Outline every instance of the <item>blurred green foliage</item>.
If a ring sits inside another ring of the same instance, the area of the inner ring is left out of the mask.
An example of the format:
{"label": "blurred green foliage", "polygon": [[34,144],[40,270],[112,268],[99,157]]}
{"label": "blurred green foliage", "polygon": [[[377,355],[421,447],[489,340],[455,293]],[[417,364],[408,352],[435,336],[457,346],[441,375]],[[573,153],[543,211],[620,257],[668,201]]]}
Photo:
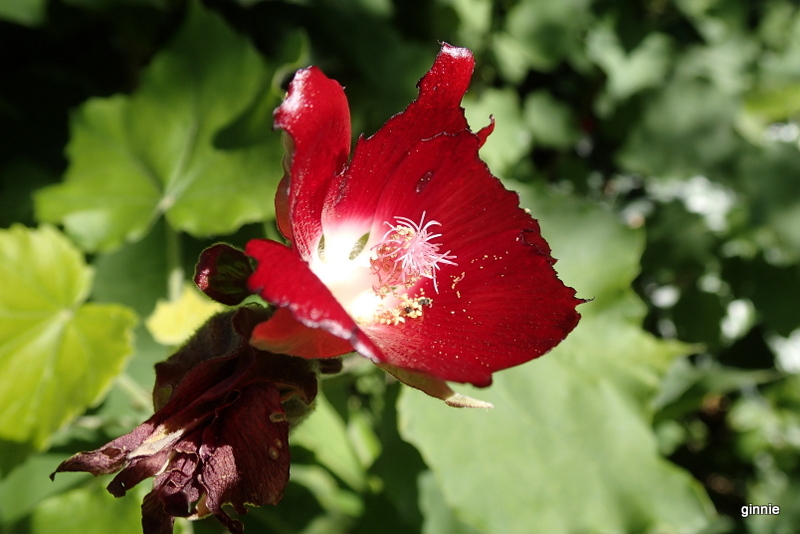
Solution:
{"label": "blurred green foliage", "polygon": [[[800,521],[800,200],[800,7],[790,0],[645,0],[497,0],[6,0],[0,4],[0,365],[0,533],[139,532],[137,494],[116,501],[102,489],[105,481],[70,473],[49,482],[47,476],[67,455],[103,444],[148,417],[153,364],[168,354],[134,318],[147,319],[159,298],[176,298],[202,247],[221,239],[241,247],[249,238],[274,235],[272,197],[282,172],[280,135],[272,131],[271,116],[294,69],[314,63],[346,87],[356,133],[370,134],[407,105],[443,41],[473,49],[478,66],[464,104],[474,130],[496,119],[496,129],[482,150],[485,161],[541,223],[563,279],[591,302],[582,306],[583,322],[564,344],[540,360],[499,374],[492,388],[470,393],[495,404],[493,412],[462,412],[392,383],[365,361],[348,361],[347,372],[325,381],[319,407],[294,436],[292,480],[279,507],[254,509],[243,518],[249,532],[305,533],[578,533],[589,532],[794,533]],[[742,517],[741,506],[779,504],[781,515]],[[176,532],[220,532],[215,521],[176,524]]]}

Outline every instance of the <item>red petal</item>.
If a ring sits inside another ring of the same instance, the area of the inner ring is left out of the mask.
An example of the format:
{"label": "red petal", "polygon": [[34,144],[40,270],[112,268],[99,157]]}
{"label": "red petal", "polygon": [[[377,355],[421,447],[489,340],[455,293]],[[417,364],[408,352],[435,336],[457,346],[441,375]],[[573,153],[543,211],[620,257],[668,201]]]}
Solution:
{"label": "red petal", "polygon": [[[339,345],[340,351],[331,354],[334,343],[317,338],[309,343],[321,342],[325,347],[325,355],[302,353],[292,355],[307,357],[339,356],[354,349],[363,355],[377,361],[381,359],[379,352],[327,288],[294,251],[281,244],[267,240],[251,240],[246,247],[246,253],[258,261],[258,267],[250,279],[250,289],[272,304],[287,309],[296,320],[311,329],[322,329],[347,342],[349,346],[345,344]],[[253,345],[263,350],[275,343],[283,343],[286,339],[282,336],[276,339],[261,336],[280,336],[279,328],[260,325],[254,331],[252,341]],[[321,335],[313,331],[297,329],[282,315],[278,320],[299,335]],[[307,347],[307,342],[300,340],[298,346]]]}
{"label": "red petal", "polygon": [[[288,202],[294,243],[303,256],[307,257],[310,252],[308,248],[321,233],[320,221],[327,188],[334,176],[343,170],[349,156],[351,134],[349,108],[342,87],[335,81],[327,78],[316,66],[298,71],[290,85],[287,97],[275,113],[275,127],[283,129],[290,134],[293,141]],[[277,205],[279,215],[283,213],[280,196]],[[281,230],[286,234],[285,224],[281,223]],[[285,191],[285,180],[280,185]]]}
{"label": "red petal", "polygon": [[385,189],[398,175],[397,169],[410,154],[414,145],[423,139],[427,139],[443,133],[455,134],[469,129],[468,124],[460,104],[469,84],[474,67],[474,58],[468,49],[443,44],[442,48],[430,70],[419,82],[419,97],[402,112],[389,119],[381,129],[368,139],[359,139],[350,165],[346,174],[332,190],[327,202],[332,207],[323,211],[323,223],[334,223],[339,220],[355,221],[372,220],[376,206]]}
{"label": "red petal", "polygon": [[386,188],[377,210],[376,223],[402,216],[419,222],[424,211],[426,221],[435,220],[441,223],[434,231],[443,235],[434,242],[441,244],[441,252],[450,251],[457,265],[442,265],[437,275],[438,295],[429,279],[420,286],[433,301],[420,320],[410,320],[398,326],[378,326],[364,329],[381,349],[387,361],[396,366],[418,370],[448,380],[484,386],[490,384],[492,372],[520,364],[539,356],[558,344],[577,324],[579,315],[574,308],[582,301],[556,277],[549,247],[541,237],[537,221],[518,206],[518,195],[506,190],[479,159],[477,153],[480,139],[468,131],[454,136],[444,135],[419,142],[397,169],[395,178]]}
{"label": "red petal", "polygon": [[270,320],[262,323],[253,330],[251,344],[258,349],[280,354],[287,354],[311,359],[316,358],[325,358],[341,356],[354,350],[350,342],[335,336],[322,329],[310,328],[299,322],[294,316],[292,312],[285,308],[280,308]]}
{"label": "red petal", "polygon": [[479,147],[482,147],[485,143],[489,135],[494,131],[495,123],[494,116],[490,116],[490,123],[486,126],[480,129],[476,134],[479,139]]}

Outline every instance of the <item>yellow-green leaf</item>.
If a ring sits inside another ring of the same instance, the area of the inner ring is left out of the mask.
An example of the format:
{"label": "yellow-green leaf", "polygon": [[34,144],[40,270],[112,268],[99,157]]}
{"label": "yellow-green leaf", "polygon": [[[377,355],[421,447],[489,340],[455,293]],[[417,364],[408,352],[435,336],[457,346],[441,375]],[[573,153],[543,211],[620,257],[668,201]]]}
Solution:
{"label": "yellow-green leaf", "polygon": [[84,303],[92,282],[92,270],[86,265],[80,252],[58,231],[48,226],[34,231],[21,226],[0,231],[0,276],[4,286],[0,296],[0,376],[4,377],[0,385],[0,439],[30,444],[43,449],[54,431],[98,401],[121,371],[132,351],[132,329],[137,320],[133,312],[120,305]]}

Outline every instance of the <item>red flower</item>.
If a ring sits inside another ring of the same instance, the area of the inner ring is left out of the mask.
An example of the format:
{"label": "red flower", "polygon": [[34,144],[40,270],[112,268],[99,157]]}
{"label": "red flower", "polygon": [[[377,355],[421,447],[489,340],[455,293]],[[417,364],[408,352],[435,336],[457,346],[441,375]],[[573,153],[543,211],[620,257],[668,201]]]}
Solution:
{"label": "red flower", "polygon": [[290,423],[306,414],[317,393],[317,378],[311,362],[287,356],[262,353],[248,344],[253,325],[264,320],[265,310],[243,307],[235,311],[215,316],[181,349],[168,360],[156,365],[155,414],[131,432],[94,451],[79,453],[63,462],[53,474],[66,471],[85,471],[97,475],[119,472],[107,487],[108,491],[119,498],[145,478],[154,477],[153,491],[145,497],[142,507],[143,534],[170,534],[175,517],[200,518],[213,514],[233,533],[242,533],[243,525],[223,511],[222,505],[230,502],[240,515],[246,512],[245,504],[253,505],[278,504],[289,478],[290,459],[288,437]]}
{"label": "red flower", "polygon": [[259,262],[256,271],[249,277],[249,288],[279,308],[271,320],[256,326],[250,342],[261,349],[310,358],[334,357],[356,350],[408,383],[440,398],[451,394],[443,380],[489,386],[493,372],[528,362],[555,347],[576,325],[580,317],[574,308],[583,301],[559,280],[552,266],[555,262],[535,220],[519,206],[518,196],[504,188],[478,157],[478,150],[493,129],[493,123],[474,134],[468,127],[460,102],[467,89],[475,63],[469,50],[444,44],[431,70],[419,81],[419,97],[369,139],[359,138],[350,162],[350,114],[342,87],[314,67],[298,71],[275,117],[275,126],[286,131],[291,139],[287,170],[276,199],[278,225],[291,247],[270,240],[249,241],[245,252]]}

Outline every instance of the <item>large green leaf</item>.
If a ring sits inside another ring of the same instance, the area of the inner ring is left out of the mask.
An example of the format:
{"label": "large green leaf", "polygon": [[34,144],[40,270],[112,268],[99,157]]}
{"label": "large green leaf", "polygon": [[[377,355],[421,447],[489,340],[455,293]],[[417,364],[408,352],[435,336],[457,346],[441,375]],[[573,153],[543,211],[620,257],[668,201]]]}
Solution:
{"label": "large green leaf", "polygon": [[[272,198],[282,171],[280,138],[275,132],[258,144],[247,143],[232,146],[229,125],[241,122],[241,115],[272,92],[264,90],[271,82],[269,72],[252,46],[214,16],[195,5],[179,35],[147,68],[140,87],[134,95],[89,100],[72,116],[71,137],[67,150],[71,162],[63,183],[41,191],[36,198],[37,215],[41,221],[61,223],[85,250],[107,250],[142,237],[163,213],[172,227],[199,236],[231,233],[245,223],[262,220],[273,214]],[[228,132],[223,143],[218,136],[222,131]]]}
{"label": "large green leaf", "polygon": [[710,505],[698,482],[660,456],[651,426],[652,412],[650,404],[670,363],[686,351],[684,345],[656,340],[640,328],[642,305],[628,287],[636,273],[636,263],[642,247],[641,235],[620,225],[612,214],[580,202],[541,191],[535,197],[526,191],[521,200],[540,219],[545,235],[553,247],[563,279],[585,297],[596,299],[580,308],[584,319],[566,341],[540,360],[497,374],[492,388],[466,392],[496,405],[492,411],[454,411],[410,389],[403,392],[399,405],[402,435],[419,449],[457,519],[483,532],[527,533],[618,532],[695,532],[707,525]]}
{"label": "large green leaf", "polygon": [[64,460],[64,452],[58,453],[45,453],[32,455],[15,465],[13,471],[6,475],[0,482],[0,524],[7,525],[15,523],[31,513],[40,502],[58,493],[66,491],[81,482],[85,482],[86,478],[72,477],[58,477],[52,481],[48,481],[48,476],[59,463]]}
{"label": "large green leaf", "polygon": [[114,532],[120,534],[137,534],[142,531],[141,516],[141,500],[147,491],[146,483],[134,489],[129,497],[120,499],[115,498],[106,491],[102,480],[93,480],[84,486],[51,497],[40,504],[34,511],[30,519],[30,534],[45,534],[56,532],[63,534],[82,534],[94,532]]}
{"label": "large green leaf", "polygon": [[145,317],[151,314],[158,300],[168,296],[168,269],[167,259],[168,251],[166,224],[162,221],[155,225],[151,231],[139,241],[121,247],[109,253],[102,253],[95,255],[92,263],[95,273],[91,296],[92,300],[99,302],[116,302],[132,307],[140,316]]}
{"label": "large green leaf", "polygon": [[[579,297],[594,300],[578,309],[584,317],[592,312],[597,313],[622,301],[627,301],[630,294],[630,283],[639,273],[639,262],[644,246],[644,232],[628,229],[619,223],[615,214],[591,204],[541,189],[506,180],[506,185],[519,193],[521,206],[530,210],[533,217],[540,221],[543,235],[553,248],[553,256],[558,260],[555,266],[560,278],[569,286],[576,288]],[[629,311],[637,314],[641,309],[631,303]]]}
{"label": "large green leaf", "polygon": [[0,232],[0,277],[5,285],[0,295],[0,374],[4,379],[0,384],[0,439],[31,444],[39,449],[45,445],[53,432],[101,398],[125,364],[132,351],[132,329],[137,320],[133,312],[120,305],[83,303],[90,290],[92,270],[84,264],[82,255],[64,236],[51,227],[34,230],[16,226]]}
{"label": "large green leaf", "polygon": [[481,534],[467,524],[461,522],[453,515],[453,511],[449,508],[444,498],[432,472],[426,471],[420,475],[419,480],[420,495],[419,504],[425,516],[425,522],[423,534]]}
{"label": "large green leaf", "polygon": [[292,442],[313,452],[318,462],[326,467],[338,476],[352,488],[363,491],[367,484],[365,471],[359,460],[348,436],[344,422],[321,392],[316,399],[316,406],[313,415],[306,420],[293,431]]}

